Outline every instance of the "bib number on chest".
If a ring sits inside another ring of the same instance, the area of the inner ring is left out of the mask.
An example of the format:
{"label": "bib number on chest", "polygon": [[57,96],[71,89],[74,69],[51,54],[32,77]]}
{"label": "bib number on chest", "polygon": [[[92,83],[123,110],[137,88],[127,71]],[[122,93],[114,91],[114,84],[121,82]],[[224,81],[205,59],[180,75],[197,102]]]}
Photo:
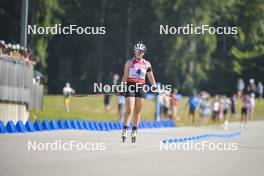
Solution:
{"label": "bib number on chest", "polygon": [[139,69],[135,72],[139,75],[141,74],[141,69]]}

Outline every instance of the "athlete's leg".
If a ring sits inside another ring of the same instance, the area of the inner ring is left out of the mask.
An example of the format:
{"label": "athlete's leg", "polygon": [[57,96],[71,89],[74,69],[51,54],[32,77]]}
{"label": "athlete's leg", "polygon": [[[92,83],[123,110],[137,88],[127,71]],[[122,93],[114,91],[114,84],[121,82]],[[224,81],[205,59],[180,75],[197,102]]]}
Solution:
{"label": "athlete's leg", "polygon": [[124,126],[127,126],[128,127],[130,123],[131,119],[131,116],[134,108],[135,102],[135,98],[133,97],[126,97],[125,106],[125,113]]}
{"label": "athlete's leg", "polygon": [[122,133],[121,137],[123,141],[123,143],[126,139],[128,134],[128,130],[131,119],[132,111],[134,107],[135,99],[134,97],[126,97],[125,107],[125,111],[124,124]]}
{"label": "athlete's leg", "polygon": [[135,102],[134,113],[133,124],[133,128],[131,133],[131,137],[132,143],[135,143],[137,134],[137,129],[139,124],[140,118],[140,113],[143,105],[144,99],[145,98],[137,97],[136,96]]}
{"label": "athlete's leg", "polygon": [[134,114],[133,125],[134,127],[138,127],[139,122],[140,120],[140,113],[144,102],[144,98],[142,98],[136,97],[135,100]]}

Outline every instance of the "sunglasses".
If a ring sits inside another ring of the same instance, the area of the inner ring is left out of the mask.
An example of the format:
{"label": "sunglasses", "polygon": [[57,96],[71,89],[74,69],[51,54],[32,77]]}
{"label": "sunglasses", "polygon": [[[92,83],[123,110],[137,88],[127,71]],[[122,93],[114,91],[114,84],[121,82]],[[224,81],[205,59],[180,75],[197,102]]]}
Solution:
{"label": "sunglasses", "polygon": [[135,50],[135,52],[141,53],[145,53],[145,51],[141,50]]}

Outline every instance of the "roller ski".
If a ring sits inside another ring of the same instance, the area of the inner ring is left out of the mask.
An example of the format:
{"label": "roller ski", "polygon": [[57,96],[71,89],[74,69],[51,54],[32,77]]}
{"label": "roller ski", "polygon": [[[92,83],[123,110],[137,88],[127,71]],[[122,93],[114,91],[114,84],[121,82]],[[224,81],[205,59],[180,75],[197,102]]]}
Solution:
{"label": "roller ski", "polygon": [[131,134],[131,138],[133,144],[134,143],[136,142],[137,130],[132,130]]}
{"label": "roller ski", "polygon": [[128,134],[128,129],[123,129],[123,131],[121,137],[123,142],[125,142],[126,138],[127,140]]}

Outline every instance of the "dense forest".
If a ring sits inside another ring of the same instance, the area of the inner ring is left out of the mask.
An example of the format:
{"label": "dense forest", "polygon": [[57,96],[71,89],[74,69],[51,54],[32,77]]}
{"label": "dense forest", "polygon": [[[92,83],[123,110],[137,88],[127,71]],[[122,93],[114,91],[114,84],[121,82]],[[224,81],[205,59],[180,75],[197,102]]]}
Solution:
{"label": "dense forest", "polygon": [[[151,62],[157,81],[166,84],[170,84],[177,88],[183,93],[187,94],[195,90],[206,90],[212,94],[219,93],[230,94],[235,91],[238,78],[243,78],[247,84],[250,78],[264,82],[264,0],[258,0],[148,0],[61,0],[29,0],[29,24],[41,26],[52,26],[57,23],[66,26],[73,24],[80,26],[92,26],[97,27],[104,26],[106,30],[106,35],[51,35],[28,35],[28,46],[33,50],[33,57],[37,62],[36,69],[41,71],[44,76],[43,81],[47,88],[47,92],[52,94],[59,93],[66,82],[70,82],[79,93],[87,93],[91,88],[93,82],[111,83],[113,73],[123,74],[123,66],[126,60],[133,56],[133,45],[138,41],[143,41],[147,47],[146,58]],[[21,0],[0,0],[0,39],[12,43],[18,43],[20,38]],[[233,26],[237,27],[238,34],[223,35],[206,33],[201,35],[195,34],[160,34],[160,25],[177,26],[185,26],[190,23],[196,26],[206,25],[215,26]]]}

